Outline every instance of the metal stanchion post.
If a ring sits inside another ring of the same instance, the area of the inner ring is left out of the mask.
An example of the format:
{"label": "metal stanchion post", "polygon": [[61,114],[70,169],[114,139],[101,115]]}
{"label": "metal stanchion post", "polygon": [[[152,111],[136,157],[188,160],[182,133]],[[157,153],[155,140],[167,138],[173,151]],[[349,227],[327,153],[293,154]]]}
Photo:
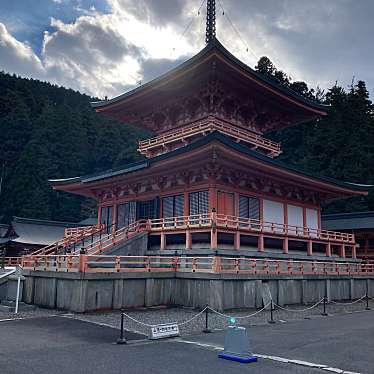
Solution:
{"label": "metal stanchion post", "polygon": [[366,306],[365,310],[370,310],[369,303],[369,279],[367,279],[366,282]]}
{"label": "metal stanchion post", "polygon": [[271,317],[269,321],[268,322],[272,324],[276,323],[275,322],[273,314],[274,309],[274,305],[273,300],[271,300],[270,311],[270,317]]}
{"label": "metal stanchion post", "polygon": [[328,313],[326,311],[326,306],[327,298],[328,297],[324,296],[323,301],[323,313],[320,314],[323,316],[328,316]]}
{"label": "metal stanchion post", "polygon": [[204,333],[209,333],[212,331],[209,328],[208,323],[209,325],[209,318],[208,320],[209,316],[208,318],[209,312],[209,307],[210,306],[206,305],[205,314],[205,328],[203,330]]}
{"label": "metal stanchion post", "polygon": [[122,310],[121,311],[121,321],[120,332],[120,336],[116,343],[119,344],[127,344],[127,341],[124,335],[124,314]]}

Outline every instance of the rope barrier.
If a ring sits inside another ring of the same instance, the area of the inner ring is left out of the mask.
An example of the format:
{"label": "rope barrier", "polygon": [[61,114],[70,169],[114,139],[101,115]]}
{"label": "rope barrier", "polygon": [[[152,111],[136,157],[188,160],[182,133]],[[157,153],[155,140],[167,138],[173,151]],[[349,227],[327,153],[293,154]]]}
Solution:
{"label": "rope barrier", "polygon": [[285,308],[275,303],[273,304],[276,306],[280,309],[285,311],[292,312],[304,312],[312,309],[316,307],[323,302],[324,298],[323,298],[317,302],[310,307],[302,309],[297,309],[299,310],[293,309],[291,309]]}
{"label": "rope barrier", "polygon": [[334,304],[341,305],[352,305],[363,300],[365,297],[366,299],[366,293],[365,295],[358,299],[352,302],[338,302],[331,300],[330,302]]}
{"label": "rope barrier", "polygon": [[[188,320],[181,322],[176,322],[177,326],[182,326],[187,324],[191,322],[200,316],[209,309],[213,313],[223,318],[234,318],[239,320],[244,319],[251,318],[261,313],[271,305],[272,301],[268,302],[263,308],[251,314],[243,316],[234,316],[219,312],[220,311],[210,308],[212,307],[207,306]],[[291,309],[283,307],[273,302],[273,305],[282,310],[289,312],[297,312],[301,313],[315,308],[323,302],[325,298],[323,298],[311,306],[307,308],[301,309]],[[160,325],[160,323],[156,324],[151,324],[140,321],[123,312],[122,312],[125,317],[134,322],[143,326],[150,328]],[[330,303],[341,305],[351,305],[359,302],[365,299],[367,295],[365,295],[360,298],[352,302],[348,303],[343,303],[334,301],[330,301]],[[370,300],[374,300],[374,297],[371,297]]]}
{"label": "rope barrier", "polygon": [[216,310],[209,308],[212,312],[221,316],[225,318],[230,318],[241,319],[250,318],[260,313],[266,309],[267,307],[271,305],[271,302],[270,302],[267,304],[261,309],[257,311],[256,312],[249,315],[243,316],[235,316],[227,315]]}
{"label": "rope barrier", "polygon": [[[154,327],[160,325],[158,324],[148,324],[138,320],[123,312],[123,315],[134,322],[147,327]],[[185,321],[181,322],[176,322],[177,325],[180,326],[184,325],[191,322],[191,321],[195,319],[199,316],[203,314],[206,310],[206,309],[210,309],[209,307],[205,307],[204,309],[195,315],[191,318]]]}
{"label": "rope barrier", "polygon": [[207,309],[211,309],[208,306],[206,307],[200,312],[188,320],[180,323],[177,323],[179,327],[180,326],[187,324],[198,317],[199,316],[203,314]]}

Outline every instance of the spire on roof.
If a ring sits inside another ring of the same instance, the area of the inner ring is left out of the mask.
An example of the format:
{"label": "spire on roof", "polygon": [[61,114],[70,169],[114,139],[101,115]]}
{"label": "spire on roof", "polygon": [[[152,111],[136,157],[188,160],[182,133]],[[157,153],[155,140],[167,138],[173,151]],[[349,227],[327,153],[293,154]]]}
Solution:
{"label": "spire on roof", "polygon": [[215,0],[207,0],[207,9],[206,30],[206,42],[207,44],[214,40],[216,36],[216,7]]}

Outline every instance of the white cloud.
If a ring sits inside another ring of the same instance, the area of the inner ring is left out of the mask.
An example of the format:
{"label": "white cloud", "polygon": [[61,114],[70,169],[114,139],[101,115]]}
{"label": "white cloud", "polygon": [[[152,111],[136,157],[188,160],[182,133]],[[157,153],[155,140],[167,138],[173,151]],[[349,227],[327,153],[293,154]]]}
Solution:
{"label": "white cloud", "polygon": [[42,78],[44,76],[45,72],[44,68],[40,59],[36,56],[31,47],[24,43],[17,41],[7,30],[4,24],[0,23],[0,70],[14,73],[18,75],[31,75]]}
{"label": "white cloud", "polygon": [[[90,7],[71,23],[51,18],[52,31],[45,31],[42,50],[39,57],[27,43],[16,40],[4,26],[0,23],[0,69],[26,76],[43,79],[100,97],[118,95],[141,80],[145,82],[164,72],[195,53],[204,46],[205,30],[204,10],[196,17],[201,0],[107,0],[108,12],[104,14]],[[342,0],[335,2],[300,0],[263,0],[255,5],[247,0],[223,0],[225,10],[246,42],[244,44],[218,6],[217,10],[218,24],[217,36],[229,50],[250,66],[254,66],[261,56],[266,55],[281,69],[295,79],[304,80],[312,85],[331,86],[336,79],[350,81],[353,74],[359,79],[367,80],[370,86],[374,86],[374,76],[367,62],[374,58],[371,40],[374,30],[369,14],[374,5],[367,0],[365,7],[349,0]],[[188,33],[180,37],[191,20]],[[246,43],[249,48],[246,53]]]}

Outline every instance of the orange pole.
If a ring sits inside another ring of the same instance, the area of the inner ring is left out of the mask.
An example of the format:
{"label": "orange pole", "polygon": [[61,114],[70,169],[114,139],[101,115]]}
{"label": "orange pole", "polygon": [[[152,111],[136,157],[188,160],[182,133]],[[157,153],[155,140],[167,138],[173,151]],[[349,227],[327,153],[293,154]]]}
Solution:
{"label": "orange pole", "polygon": [[211,249],[216,249],[218,245],[218,241],[217,224],[217,214],[215,210],[214,208],[211,214],[212,219],[211,238]]}
{"label": "orange pole", "polygon": [[357,258],[357,254],[356,251],[357,253],[356,246],[357,245],[353,245],[352,248],[352,258],[356,259]]}
{"label": "orange pole", "polygon": [[234,235],[234,248],[235,250],[239,250],[240,248],[240,231],[236,231]]}
{"label": "orange pole", "polygon": [[284,254],[288,254],[289,250],[289,242],[288,237],[285,237],[283,240],[283,252]]}
{"label": "orange pole", "polygon": [[343,243],[340,248],[340,256],[344,258],[346,257],[345,250],[345,246]]}
{"label": "orange pole", "polygon": [[160,239],[160,248],[161,250],[165,250],[166,248],[166,236],[164,232],[161,232]]}
{"label": "orange pole", "polygon": [[332,254],[331,249],[331,244],[329,241],[326,246],[326,255],[327,257],[331,257]]}
{"label": "orange pole", "polygon": [[313,244],[312,240],[309,240],[307,243],[307,252],[308,256],[311,256],[313,253]]}
{"label": "orange pole", "polygon": [[258,237],[258,251],[260,252],[264,252],[264,238],[263,234],[260,234]]}
{"label": "orange pole", "polygon": [[87,268],[87,255],[85,255],[81,254],[79,257],[79,272],[85,273]]}
{"label": "orange pole", "polygon": [[192,235],[190,231],[191,230],[186,230],[186,249],[191,249],[192,247]]}

